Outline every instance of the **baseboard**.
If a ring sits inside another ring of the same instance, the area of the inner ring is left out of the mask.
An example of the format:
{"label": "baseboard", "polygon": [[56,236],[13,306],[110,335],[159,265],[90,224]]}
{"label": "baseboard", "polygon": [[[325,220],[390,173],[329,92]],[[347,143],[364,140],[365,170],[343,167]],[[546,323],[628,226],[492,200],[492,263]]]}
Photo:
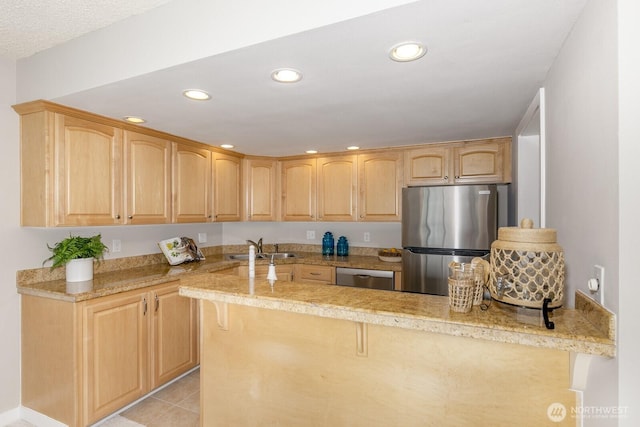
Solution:
{"label": "baseboard", "polygon": [[16,421],[20,420],[21,416],[20,415],[20,408],[18,407],[13,409],[3,412],[0,413],[0,426],[6,426]]}
{"label": "baseboard", "polygon": [[67,425],[58,421],[38,412],[26,407],[19,407],[19,415],[17,419],[21,419],[26,421],[38,427],[68,427]]}

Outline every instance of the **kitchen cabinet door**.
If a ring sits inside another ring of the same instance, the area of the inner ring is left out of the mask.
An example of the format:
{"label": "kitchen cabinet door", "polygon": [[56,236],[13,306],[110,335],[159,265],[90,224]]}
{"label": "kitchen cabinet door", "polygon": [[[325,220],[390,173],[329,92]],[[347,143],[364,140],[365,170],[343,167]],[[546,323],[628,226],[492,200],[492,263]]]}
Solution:
{"label": "kitchen cabinet door", "polygon": [[213,153],[213,175],[214,221],[240,221],[242,213],[241,210],[241,158],[219,153]]}
{"label": "kitchen cabinet door", "polygon": [[510,182],[511,178],[510,145],[510,138],[504,138],[502,139],[485,141],[476,143],[467,143],[453,148],[454,162],[454,182],[463,184],[470,183],[495,183]]}
{"label": "kitchen cabinet door", "polygon": [[111,225],[121,223],[122,201],[121,183],[122,177],[121,163],[122,157],[121,131],[112,127],[76,118],[68,117],[61,114],[55,114],[56,126],[56,168],[58,179],[56,184],[57,214],[56,225],[73,226]]}
{"label": "kitchen cabinet door", "polygon": [[416,185],[442,185],[450,183],[450,172],[451,150],[447,147],[437,146],[432,147],[418,148],[405,151],[404,158],[404,184],[408,186]]}
{"label": "kitchen cabinet door", "polygon": [[142,396],[149,391],[148,361],[149,355],[148,327],[149,305],[147,293],[134,291],[93,300],[86,304],[84,311],[85,348],[84,353],[86,400],[83,418],[86,424],[91,424]]}
{"label": "kitchen cabinet door", "polygon": [[358,187],[359,191],[358,206],[358,220],[363,221],[401,221],[401,200],[403,155],[401,151],[386,151],[384,152],[358,155]]}
{"label": "kitchen cabinet door", "polygon": [[281,215],[283,220],[288,221],[315,221],[316,217],[316,159],[301,159],[299,160],[287,160],[279,162],[281,182],[280,180],[281,192]]}
{"label": "kitchen cabinet door", "polygon": [[357,185],[357,155],[351,155],[349,156],[336,156],[317,159],[317,219],[320,221],[356,221]]}
{"label": "kitchen cabinet door", "polygon": [[211,197],[211,152],[206,149],[176,142],[174,146],[172,159],[173,163],[173,223],[188,223],[192,222],[201,223],[212,220]]}
{"label": "kitchen cabinet door", "polygon": [[248,221],[273,221],[277,220],[277,192],[276,181],[277,163],[275,160],[255,159],[247,159],[244,164],[245,178],[246,213]]}
{"label": "kitchen cabinet door", "polygon": [[179,283],[176,283],[158,288],[150,293],[150,311],[153,311],[152,339],[153,347],[151,386],[152,390],[194,367],[198,364],[197,301],[190,298],[183,297],[178,294]]}
{"label": "kitchen cabinet door", "polygon": [[171,143],[166,140],[130,131],[125,131],[125,161],[126,203],[126,216],[125,220],[127,224],[159,224],[171,222]]}

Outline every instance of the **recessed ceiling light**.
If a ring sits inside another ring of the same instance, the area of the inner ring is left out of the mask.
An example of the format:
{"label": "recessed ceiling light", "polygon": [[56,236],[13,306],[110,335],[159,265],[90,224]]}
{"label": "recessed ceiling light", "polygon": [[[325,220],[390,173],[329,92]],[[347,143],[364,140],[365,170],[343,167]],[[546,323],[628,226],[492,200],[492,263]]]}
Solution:
{"label": "recessed ceiling light", "polygon": [[234,148],[234,145],[230,144],[221,144],[220,147],[226,149],[230,149]]}
{"label": "recessed ceiling light", "polygon": [[305,153],[310,154],[316,154],[319,152],[316,150],[306,150]]}
{"label": "recessed ceiling light", "polygon": [[282,68],[273,71],[271,75],[272,79],[278,82],[285,83],[294,83],[299,81],[302,79],[302,75],[300,71],[294,69],[288,68]]}
{"label": "recessed ceiling light", "polygon": [[346,150],[357,150],[361,148],[358,146],[350,146],[346,148],[348,149]]}
{"label": "recessed ceiling light", "polygon": [[128,122],[138,124],[144,123],[147,121],[144,119],[139,117],[133,116],[127,116],[123,118],[123,119]]}
{"label": "recessed ceiling light", "polygon": [[211,97],[208,93],[202,90],[196,89],[189,89],[183,91],[183,95],[188,98],[194,100],[209,100]]}
{"label": "recessed ceiling light", "polygon": [[407,62],[419,59],[426,54],[426,49],[421,43],[415,42],[404,42],[394,46],[390,51],[389,55],[392,60],[400,62]]}

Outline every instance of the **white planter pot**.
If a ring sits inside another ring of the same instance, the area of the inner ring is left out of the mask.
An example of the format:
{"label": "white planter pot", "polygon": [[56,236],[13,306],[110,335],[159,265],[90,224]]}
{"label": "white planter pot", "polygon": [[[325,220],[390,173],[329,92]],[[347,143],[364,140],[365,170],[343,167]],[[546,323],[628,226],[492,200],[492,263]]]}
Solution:
{"label": "white planter pot", "polygon": [[81,259],[76,259],[72,260],[66,264],[66,282],[81,282],[88,281],[93,279],[93,272],[94,258],[83,258]]}

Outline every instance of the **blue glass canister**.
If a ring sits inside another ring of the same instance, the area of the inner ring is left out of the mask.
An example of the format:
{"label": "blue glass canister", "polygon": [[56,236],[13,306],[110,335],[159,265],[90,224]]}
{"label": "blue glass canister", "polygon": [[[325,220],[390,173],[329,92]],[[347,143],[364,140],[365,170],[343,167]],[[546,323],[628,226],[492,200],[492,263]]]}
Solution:
{"label": "blue glass canister", "polygon": [[349,250],[348,242],[345,236],[340,236],[337,243],[337,255],[340,256],[348,256]]}
{"label": "blue glass canister", "polygon": [[333,236],[331,232],[326,232],[323,237],[322,242],[322,254],[326,256],[329,256],[334,254],[334,240]]}

